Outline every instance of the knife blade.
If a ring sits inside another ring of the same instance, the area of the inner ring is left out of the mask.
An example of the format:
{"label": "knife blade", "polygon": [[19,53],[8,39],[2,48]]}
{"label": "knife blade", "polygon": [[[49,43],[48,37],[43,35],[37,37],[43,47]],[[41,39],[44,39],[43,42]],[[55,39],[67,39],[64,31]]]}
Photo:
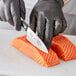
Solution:
{"label": "knife blade", "polygon": [[[32,30],[24,20],[23,23],[23,28],[27,31],[26,35],[27,33],[27,37],[26,37],[28,41],[34,45],[36,47],[42,51],[46,53],[48,53],[48,49],[47,48],[43,42],[36,34],[36,32],[35,34]],[[24,26],[25,26],[25,27],[24,28]]]}

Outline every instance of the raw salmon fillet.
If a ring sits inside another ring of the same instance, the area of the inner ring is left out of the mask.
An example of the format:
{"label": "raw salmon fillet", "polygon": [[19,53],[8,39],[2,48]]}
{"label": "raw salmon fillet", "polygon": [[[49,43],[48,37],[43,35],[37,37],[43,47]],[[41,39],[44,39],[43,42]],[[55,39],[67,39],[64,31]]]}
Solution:
{"label": "raw salmon fillet", "polygon": [[49,49],[48,54],[45,53],[40,50],[31,44],[26,38],[26,36],[21,36],[23,37],[19,37],[13,40],[12,45],[12,46],[16,48],[26,55],[33,59],[34,60],[38,63],[46,67],[48,67],[56,65],[60,63],[60,59],[59,61],[58,57],[55,52],[51,49]]}
{"label": "raw salmon fillet", "polygon": [[53,37],[52,46],[51,47],[53,51],[55,51],[60,58],[65,61],[72,60],[72,59],[76,59],[76,46],[68,39],[62,35],[60,35],[56,36],[54,39]]}

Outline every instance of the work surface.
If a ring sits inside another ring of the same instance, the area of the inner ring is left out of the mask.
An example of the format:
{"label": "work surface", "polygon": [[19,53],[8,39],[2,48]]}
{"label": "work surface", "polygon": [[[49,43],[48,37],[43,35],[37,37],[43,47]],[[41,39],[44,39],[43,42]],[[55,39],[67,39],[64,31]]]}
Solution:
{"label": "work surface", "polygon": [[[11,46],[11,43],[13,39],[19,36],[25,35],[25,31],[18,32],[12,29],[11,31],[10,29],[5,27],[1,27],[0,32],[0,75],[3,76],[1,75],[16,76],[76,76],[76,60],[72,60],[67,62],[65,62],[61,60],[61,64],[59,64],[59,65],[48,68],[46,68],[40,65],[31,59],[20,52],[16,49]],[[72,37],[73,36],[68,37],[74,42],[72,43],[76,43],[75,38],[76,40],[76,36]],[[1,24],[0,22],[0,25],[4,25],[5,24]]]}

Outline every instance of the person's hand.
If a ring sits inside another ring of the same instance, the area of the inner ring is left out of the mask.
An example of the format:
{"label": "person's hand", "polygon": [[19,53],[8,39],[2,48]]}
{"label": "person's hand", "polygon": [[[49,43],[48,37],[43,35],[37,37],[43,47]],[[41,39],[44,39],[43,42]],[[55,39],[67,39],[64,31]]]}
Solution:
{"label": "person's hand", "polygon": [[15,26],[17,31],[20,31],[21,30],[22,22],[21,23],[21,18],[25,19],[26,10],[25,9],[24,1],[22,0],[0,0],[0,20],[3,21],[9,22],[10,24]]}
{"label": "person's hand", "polygon": [[64,4],[62,0],[39,0],[33,9],[30,16],[30,26],[34,32],[36,32],[43,42],[44,42],[48,49],[50,48],[51,44],[52,38],[60,33],[62,33],[65,29],[67,26],[66,21],[63,14],[62,9],[63,4]]}

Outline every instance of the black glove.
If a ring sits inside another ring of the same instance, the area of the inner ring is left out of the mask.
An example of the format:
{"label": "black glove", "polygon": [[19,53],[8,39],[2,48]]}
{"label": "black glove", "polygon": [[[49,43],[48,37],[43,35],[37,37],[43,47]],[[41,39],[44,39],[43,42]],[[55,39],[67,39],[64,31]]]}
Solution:
{"label": "black glove", "polygon": [[22,22],[21,23],[21,18],[25,19],[25,12],[26,14],[24,2],[23,0],[0,0],[0,20],[3,21],[9,22],[11,25],[15,25],[17,31],[20,31],[21,30]]}
{"label": "black glove", "polygon": [[38,33],[38,35],[45,44],[47,47],[49,49],[51,45],[52,38],[60,33],[61,33],[65,30],[66,26],[67,26],[66,21],[63,14],[62,9],[63,4],[64,6],[63,0],[39,0],[33,9],[30,16],[30,26],[31,24],[30,28],[31,27],[33,31]]}

